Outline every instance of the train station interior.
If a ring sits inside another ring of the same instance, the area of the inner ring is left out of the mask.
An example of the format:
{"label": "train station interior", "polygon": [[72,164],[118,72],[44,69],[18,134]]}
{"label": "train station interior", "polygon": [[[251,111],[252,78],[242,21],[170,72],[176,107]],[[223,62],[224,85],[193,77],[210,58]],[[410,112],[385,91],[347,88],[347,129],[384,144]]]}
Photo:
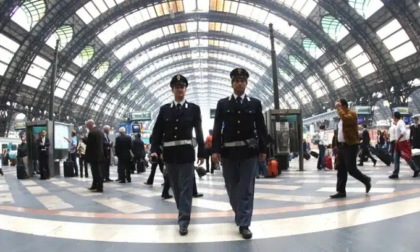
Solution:
{"label": "train station interior", "polygon": [[[411,138],[418,125],[420,113],[420,0],[75,0],[0,0],[0,147],[0,250],[5,252],[48,251],[224,251],[240,252],[267,251],[417,251],[420,246],[420,177],[413,176],[412,165],[401,158],[399,176],[391,178],[395,164],[383,161],[375,150],[391,150],[388,139],[395,111],[401,116],[411,141],[413,162],[420,164],[419,134]],[[256,178],[252,221],[252,239],[245,239],[238,233],[221,166],[204,175],[195,172],[197,190],[192,201],[192,212],[188,235],[180,236],[177,223],[178,213],[175,198],[163,197],[164,176],[158,169],[152,183],[147,182],[151,171],[151,158],[147,156],[142,171],[134,171],[128,183],[118,183],[118,159],[110,146],[110,181],[103,184],[103,194],[87,190],[94,180],[89,168],[87,176],[65,175],[64,164],[68,156],[70,137],[73,131],[79,140],[88,136],[87,121],[92,119],[99,128],[110,125],[109,140],[113,144],[121,128],[133,137],[140,132],[147,152],[150,148],[150,137],[161,106],[175,101],[170,82],[178,73],[189,80],[185,99],[200,106],[204,141],[213,127],[218,100],[232,96],[231,70],[241,68],[249,72],[245,94],[260,100],[268,132],[274,137],[270,152],[278,165],[278,176],[261,175]],[[304,153],[319,152],[315,137],[325,125],[326,154],[333,163],[336,154],[332,142],[340,120],[335,103],[343,97],[351,109],[356,111],[359,134],[367,127],[374,161],[360,161],[358,169],[371,178],[369,194],[363,184],[349,175],[345,198],[329,198],[336,192],[337,174],[333,164],[320,170],[316,153],[304,158]],[[37,172],[38,160],[32,146],[44,130],[51,142],[48,180]],[[29,143],[27,176],[18,178],[22,138]]]}

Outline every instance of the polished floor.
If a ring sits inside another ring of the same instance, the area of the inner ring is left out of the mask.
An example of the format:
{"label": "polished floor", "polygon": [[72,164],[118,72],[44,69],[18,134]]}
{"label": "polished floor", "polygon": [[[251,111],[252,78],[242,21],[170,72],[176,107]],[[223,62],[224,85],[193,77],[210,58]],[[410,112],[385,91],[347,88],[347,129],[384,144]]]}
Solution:
{"label": "polished floor", "polygon": [[[329,195],[335,192],[336,171],[316,171],[315,159],[305,161],[305,172],[297,171],[297,160],[293,160],[290,168],[277,178],[257,178],[252,229],[254,235],[252,240],[242,240],[234,223],[234,217],[229,204],[220,170],[197,180],[198,189],[205,197],[193,199],[193,215],[188,235],[184,237],[179,236],[176,219],[177,215],[174,199],[164,200],[160,199],[162,178],[161,174],[157,172],[154,186],[143,185],[149,172],[133,175],[132,183],[122,184],[114,182],[106,183],[103,194],[89,192],[88,188],[92,178],[70,178],[56,177],[46,181],[36,178],[17,181],[15,167],[3,167],[6,176],[0,178],[0,243],[1,251],[149,251],[366,251],[418,251],[420,246],[420,178],[411,178],[412,171],[404,163],[398,180],[391,180],[387,178],[393,169],[378,162],[377,167],[368,162],[360,169],[372,178],[372,190],[366,195],[364,185],[349,177],[346,199],[330,199]],[[116,178],[115,166],[111,177]]]}

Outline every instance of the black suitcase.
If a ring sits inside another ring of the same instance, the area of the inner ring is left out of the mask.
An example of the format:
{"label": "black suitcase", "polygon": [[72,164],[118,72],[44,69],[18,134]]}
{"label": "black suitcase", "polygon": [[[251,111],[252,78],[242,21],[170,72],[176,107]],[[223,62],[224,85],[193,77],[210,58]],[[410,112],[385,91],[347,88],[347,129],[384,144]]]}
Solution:
{"label": "black suitcase", "polygon": [[305,152],[304,151],[303,156],[306,160],[309,160],[310,158],[311,157],[309,153]]}
{"label": "black suitcase", "polygon": [[27,176],[25,169],[25,168],[24,164],[18,164],[16,165],[17,173],[17,179],[25,179]]}
{"label": "black suitcase", "polygon": [[391,156],[386,149],[378,148],[380,149],[375,148],[371,146],[370,149],[371,153],[375,155],[383,162],[389,167],[392,161],[392,157]]}
{"label": "black suitcase", "polygon": [[310,155],[316,158],[320,157],[319,156],[319,154],[318,153],[314,151],[310,151]]}
{"label": "black suitcase", "polygon": [[74,168],[73,161],[67,160],[68,161],[64,161],[64,177],[74,177]]}

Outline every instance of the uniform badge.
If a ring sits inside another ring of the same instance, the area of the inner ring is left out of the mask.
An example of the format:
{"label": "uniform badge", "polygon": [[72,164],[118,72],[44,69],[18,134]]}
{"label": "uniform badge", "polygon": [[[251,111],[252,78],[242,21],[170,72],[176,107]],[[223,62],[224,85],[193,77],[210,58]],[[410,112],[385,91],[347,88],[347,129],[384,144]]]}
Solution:
{"label": "uniform badge", "polygon": [[237,68],[238,73],[240,74],[242,70],[241,68]]}
{"label": "uniform badge", "polygon": [[176,78],[177,78],[178,81],[180,81],[181,77],[179,74],[178,74]]}

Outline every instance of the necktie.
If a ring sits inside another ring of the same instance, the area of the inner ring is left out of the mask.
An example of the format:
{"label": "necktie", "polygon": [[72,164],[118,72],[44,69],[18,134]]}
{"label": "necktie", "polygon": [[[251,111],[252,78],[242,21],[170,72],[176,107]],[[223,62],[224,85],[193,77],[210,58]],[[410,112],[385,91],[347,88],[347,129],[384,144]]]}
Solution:
{"label": "necktie", "polygon": [[242,103],[242,99],[239,95],[236,99],[236,101],[239,105],[240,104]]}
{"label": "necktie", "polygon": [[181,104],[179,102],[177,105],[177,110],[181,110]]}

